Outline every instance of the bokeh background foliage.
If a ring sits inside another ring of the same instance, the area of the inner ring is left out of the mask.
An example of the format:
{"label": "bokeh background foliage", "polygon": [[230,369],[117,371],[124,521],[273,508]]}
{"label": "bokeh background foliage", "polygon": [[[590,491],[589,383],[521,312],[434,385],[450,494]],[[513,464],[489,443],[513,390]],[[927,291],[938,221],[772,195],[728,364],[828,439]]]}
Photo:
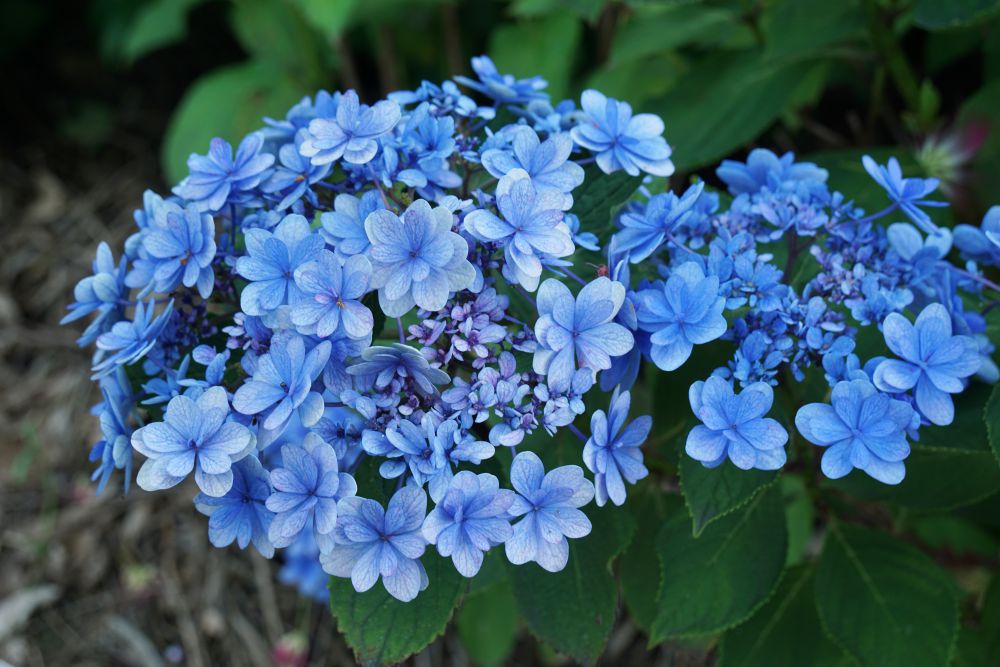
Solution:
{"label": "bokeh background foliage", "polygon": [[[468,57],[485,51],[503,72],[545,76],[555,100],[593,86],[664,118],[680,185],[693,174],[717,184],[711,166],[725,156],[743,157],[751,145],[794,151],[830,170],[831,187],[855,195],[859,205],[877,211],[884,198],[860,167],[860,154],[899,155],[906,172],[941,177],[954,219],[976,223],[1000,190],[1000,9],[994,0],[629,0],[232,0],[90,0],[73,8],[82,18],[88,62],[139,87],[164,88],[145,130],[146,175],[162,193],[182,175],[189,152],[203,152],[213,135],[234,141],[318,88],[356,88],[368,102],[395,90],[468,72]],[[963,395],[955,425],[929,431],[908,462],[908,480],[897,488],[871,484],[855,476],[817,488],[777,473],[740,473],[728,466],[710,472],[678,453],[687,427],[686,386],[715,367],[707,349],[703,366],[658,376],[635,401],[657,421],[645,453],[659,483],[640,485],[625,509],[593,510],[594,533],[573,543],[569,567],[554,576],[531,567],[509,568],[493,554],[470,586],[430,563],[436,593],[406,607],[377,591],[362,596],[332,595],[332,609],[345,640],[367,661],[397,661],[435,641],[461,598],[452,629],[422,655],[433,662],[555,664],[558,653],[582,662],[707,664],[735,665],[872,664],[1000,664],[1000,583],[994,575],[1000,541],[1000,399],[984,390]],[[42,475],[79,479],[86,474],[86,402],[79,395],[61,433],[41,415],[64,397],[52,390],[33,406],[6,400],[5,421],[19,425],[0,444],[14,452],[0,496],[15,498],[10,524],[37,538],[29,518],[42,508],[54,526],[87,506],[78,491],[50,490],[41,498],[17,495]],[[162,647],[176,640],[192,664],[239,663],[239,649],[205,631],[204,597],[171,584],[166,624],[153,611],[121,634],[130,651],[105,654],[103,645],[71,650],[43,644],[53,624],[21,619],[40,656],[96,660],[133,655],[161,660]],[[102,180],[69,175],[119,139],[127,114],[111,95],[88,90],[85,72],[76,91],[40,112],[50,142],[39,164],[89,192]],[[3,264],[5,299],[36,330],[55,323],[95,239],[111,235],[92,231],[79,242],[80,257],[57,257],[42,240]],[[234,622],[248,658],[287,629],[308,631],[296,659],[326,664],[333,648],[315,646],[334,629],[280,588],[282,617],[258,617],[262,599],[239,578],[231,595],[251,619]],[[64,7],[25,0],[10,2],[0,23],[0,58],[6,67],[21,66]],[[200,522],[180,547],[170,518],[157,518],[141,549],[199,552],[189,545],[205,540]],[[74,229],[14,194],[15,209],[55,239],[73,238]],[[29,343],[1,340],[5,371],[13,378],[39,366]],[[49,272],[47,308],[12,297],[59,259],[80,269]],[[33,462],[41,444],[69,434],[66,459],[55,472]],[[814,530],[820,514],[848,497],[864,499],[848,512],[857,523],[833,523],[823,535]],[[122,558],[123,591],[146,590],[139,547]],[[138,203],[138,186],[101,204],[121,219]],[[613,192],[584,192],[604,220],[616,205]],[[72,604],[102,587],[100,575],[92,582],[66,584]],[[43,529],[31,549],[50,554],[66,537]],[[43,133],[14,111],[4,135],[6,148],[12,127]],[[559,439],[549,445],[575,463],[579,444]],[[81,372],[74,390],[86,385],[86,361],[68,358]],[[27,579],[43,577],[26,564],[14,574]],[[86,634],[85,620],[69,620],[77,635]],[[228,553],[234,563],[251,563],[249,555]],[[26,246],[25,238],[13,233],[4,242]],[[122,602],[104,601],[120,615]],[[203,625],[184,628],[194,615]]]}

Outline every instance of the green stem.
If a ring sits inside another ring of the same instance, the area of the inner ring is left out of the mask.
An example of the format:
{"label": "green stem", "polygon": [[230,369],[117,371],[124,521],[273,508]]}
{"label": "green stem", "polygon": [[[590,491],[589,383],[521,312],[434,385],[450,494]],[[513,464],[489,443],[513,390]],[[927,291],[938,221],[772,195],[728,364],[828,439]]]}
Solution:
{"label": "green stem", "polygon": [[915,112],[919,110],[920,87],[917,78],[911,68],[891,28],[889,17],[882,13],[876,0],[864,0],[868,32],[876,51],[900,94],[905,101],[909,109]]}

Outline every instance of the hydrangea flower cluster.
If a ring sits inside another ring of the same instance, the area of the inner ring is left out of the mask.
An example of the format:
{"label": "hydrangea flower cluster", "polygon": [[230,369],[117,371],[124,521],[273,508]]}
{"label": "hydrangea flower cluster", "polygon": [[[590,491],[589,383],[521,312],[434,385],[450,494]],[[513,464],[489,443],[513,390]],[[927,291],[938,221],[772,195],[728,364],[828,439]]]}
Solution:
{"label": "hydrangea flower cluster", "polygon": [[[552,107],[542,79],[502,75],[485,55],[472,61],[477,78],[422,86],[365,106],[355,91],[315,94],[233,146],[220,139],[188,160],[189,174],[166,198],[148,191],[119,261],[103,242],[64,322],[95,315],[78,342],[96,346],[93,369],[104,400],[96,408],[104,437],[91,450],[100,489],[117,470],[146,491],[167,489],[193,475],[212,544],[252,546],[267,558],[284,549],[283,577],[317,598],[325,595],[319,568],[365,592],[379,582],[397,599],[410,601],[430,584],[420,557],[434,549],[467,578],[477,574],[488,551],[498,549],[515,565],[534,562],[550,572],[565,568],[572,543],[592,530],[584,506],[625,503],[629,487],[648,476],[642,447],[654,426],[650,416],[629,417],[638,370],[672,373],[713,340],[733,348],[729,362],[690,387],[689,403],[700,424],[689,431],[685,452],[705,465],[774,470],[786,464],[788,431],[771,412],[775,386],[821,372],[832,387],[830,402],[805,405],[793,419],[801,435],[824,450],[822,471],[839,478],[855,467],[888,484],[902,480],[909,443],[925,425],[951,423],[953,402],[973,376],[997,380],[982,313],[970,308],[998,289],[979,269],[1000,264],[998,208],[979,227],[937,228],[926,212],[936,181],[902,177],[898,163],[864,165],[890,198],[886,209],[870,216],[828,186],[823,168],[755,149],[745,163],[725,161],[716,172],[732,196],[727,206],[699,180],[677,194],[663,188],[674,168],[661,119],[591,90]],[[618,171],[635,178],[636,194],[616,214],[613,232],[582,228],[579,191]],[[882,328],[890,357],[861,361],[854,352],[858,327]],[[552,436],[565,429],[578,439],[577,464],[551,466]],[[786,277],[807,261],[814,274],[793,286]],[[968,261],[961,267],[946,259],[953,245]],[[897,211],[916,223],[880,224]],[[608,398],[591,400],[596,385]]]}

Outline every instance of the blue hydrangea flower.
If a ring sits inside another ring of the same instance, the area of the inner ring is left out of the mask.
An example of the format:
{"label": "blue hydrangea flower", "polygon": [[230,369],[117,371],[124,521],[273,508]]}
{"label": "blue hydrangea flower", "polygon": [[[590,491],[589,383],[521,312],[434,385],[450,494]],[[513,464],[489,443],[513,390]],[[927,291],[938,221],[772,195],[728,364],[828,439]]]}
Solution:
{"label": "blue hydrangea flower", "polygon": [[636,298],[637,314],[639,328],[652,334],[650,356],[659,369],[670,371],[677,369],[688,359],[695,344],[703,344],[718,338],[727,330],[727,323],[722,314],[725,307],[725,298],[719,295],[719,281],[716,275],[707,276],[697,262],[687,262],[672,270],[667,281],[639,291]]}
{"label": "blue hydrangea flower", "polygon": [[777,192],[787,185],[825,183],[828,177],[827,171],[810,162],[795,163],[794,153],[788,152],[780,157],[768,149],[756,148],[750,152],[745,163],[731,160],[724,160],[716,171],[719,178],[726,183],[732,195],[747,194],[755,194],[766,188]]}
{"label": "blue hydrangea flower", "polygon": [[879,165],[868,155],[862,157],[863,167],[877,184],[885,190],[894,206],[899,208],[919,227],[928,234],[934,234],[938,229],[927,214],[919,207],[934,207],[947,206],[945,202],[923,199],[937,189],[939,182],[937,178],[903,178],[898,160],[891,156],[886,166]]}
{"label": "blue hydrangea flower", "polygon": [[278,579],[282,584],[295,587],[300,594],[324,605],[329,602],[329,575],[323,569],[320,561],[321,553],[313,531],[303,531],[293,543],[283,551],[282,566],[278,572]]}
{"label": "blue hydrangea flower", "polygon": [[854,468],[861,469],[876,480],[889,484],[898,484],[905,476],[904,460],[911,451],[905,434],[915,414],[910,405],[904,401],[893,399],[877,390],[867,379],[838,382],[831,393],[831,404],[813,403],[800,407],[795,418],[796,427],[805,439],[816,445],[829,448],[822,455],[821,468],[826,477],[835,479],[845,476]]}
{"label": "blue hydrangea flower", "polygon": [[173,301],[170,301],[159,315],[154,318],[155,304],[140,302],[136,305],[132,320],[117,321],[110,330],[100,335],[96,341],[99,359],[95,357],[96,362],[92,368],[95,378],[111,374],[119,367],[132,364],[144,357],[156,344],[158,337],[166,326],[173,312]]}
{"label": "blue hydrangea flower", "polygon": [[517,494],[509,510],[511,517],[524,517],[512,526],[512,534],[504,544],[508,561],[518,565],[533,561],[549,572],[558,572],[567,565],[569,547],[567,538],[580,538],[590,534],[592,527],[590,520],[579,508],[587,504],[593,499],[595,492],[593,484],[585,478],[581,467],[570,465],[558,467],[546,474],[541,460],[533,452],[521,452],[513,460],[510,470],[510,481]]}
{"label": "blue hydrangea flower", "polygon": [[301,132],[293,143],[284,144],[278,151],[279,164],[267,180],[262,184],[261,189],[264,193],[282,196],[275,210],[282,212],[304,196],[309,196],[311,203],[316,204],[317,200],[310,190],[311,186],[327,177],[332,169],[331,164],[316,165],[300,153],[298,147],[304,139],[304,132]]}
{"label": "blue hydrangea flower", "polygon": [[248,315],[263,316],[283,305],[295,305],[306,297],[294,282],[294,271],[305,263],[318,259],[324,246],[323,239],[310,229],[308,221],[302,215],[292,214],[285,217],[272,233],[263,229],[249,229],[245,234],[247,253],[236,261],[236,271],[250,282],[243,289],[240,296],[241,309]]}
{"label": "blue hydrangea flower", "polygon": [[975,261],[994,266],[1000,266],[1000,206],[993,206],[986,212],[979,228],[966,224],[956,225],[954,232],[954,245],[967,257]]}
{"label": "blue hydrangea flower", "polygon": [[487,473],[476,474],[470,471],[460,471],[453,478],[446,494],[424,520],[422,534],[429,543],[436,545],[441,556],[450,557],[459,573],[470,578],[476,575],[482,566],[484,553],[494,546],[504,543],[512,534],[507,512],[515,500],[514,492],[506,489],[500,489],[497,477]]}
{"label": "blue hydrangea flower", "polygon": [[401,118],[401,112],[398,104],[390,100],[383,100],[371,107],[360,104],[357,93],[352,89],[340,96],[335,116],[331,118],[322,117],[311,120],[304,138],[299,147],[301,154],[317,165],[329,164],[341,158],[352,164],[366,164],[374,158],[378,150],[378,139],[392,130]]}
{"label": "blue hydrangea flower", "polygon": [[785,465],[786,457],[784,446],[788,438],[787,432],[775,419],[764,417],[773,404],[773,389],[765,382],[757,382],[745,388],[737,395],[729,382],[718,376],[712,376],[707,380],[693,383],[689,391],[689,400],[694,414],[703,422],[689,431],[685,448],[687,454],[707,467],[717,467],[728,457],[739,469],[750,469],[773,470]]}
{"label": "blue hydrangea flower", "polygon": [[268,538],[268,531],[274,514],[264,505],[271,492],[271,487],[268,473],[254,455],[244,457],[232,465],[233,485],[221,498],[199,493],[193,501],[199,512],[209,517],[209,540],[215,547],[223,548],[236,541],[240,549],[245,549],[251,542],[260,554],[270,559],[274,552],[274,546]]}
{"label": "blue hydrangea flower", "polygon": [[464,76],[454,76],[455,81],[481,93],[501,103],[513,104],[526,102],[537,99],[547,99],[548,95],[543,91],[547,83],[540,75],[520,80],[509,74],[500,74],[492,60],[486,54],[471,59],[472,68],[479,80],[474,80]]}
{"label": "blue hydrangea flower", "polygon": [[504,269],[514,281],[530,291],[537,289],[543,268],[542,257],[565,257],[574,251],[573,241],[562,210],[564,203],[562,194],[552,189],[536,190],[529,175],[523,169],[514,169],[499,180],[496,192],[496,203],[503,219],[485,209],[474,210],[465,217],[466,228],[479,240],[503,245],[505,261]]}
{"label": "blue hydrangea flower", "polygon": [[296,410],[303,425],[310,428],[323,416],[324,402],[321,394],[312,390],[313,382],[317,379],[330,356],[331,344],[325,340],[306,353],[304,338],[296,334],[281,334],[272,339],[269,352],[258,358],[252,377],[236,390],[233,399],[233,407],[239,412],[246,415],[264,414],[263,428],[270,431],[281,431]]}
{"label": "blue hydrangea flower", "polygon": [[570,388],[573,375],[577,368],[588,368],[595,372],[611,367],[611,357],[623,355],[633,348],[634,340],[627,328],[613,321],[625,299],[625,289],[622,284],[600,276],[584,286],[575,299],[566,286],[557,280],[548,278],[539,288],[536,303],[539,316],[534,329],[538,347],[533,356],[533,371],[547,376],[547,383],[552,390],[563,391]]}
{"label": "blue hydrangea flower", "polygon": [[888,348],[901,359],[888,359],[881,362],[874,371],[873,380],[879,390],[891,393],[902,393],[913,390],[917,408],[931,423],[942,426],[950,424],[954,418],[954,405],[950,395],[964,390],[964,379],[976,373],[981,363],[978,344],[971,336],[952,335],[952,321],[947,309],[938,302],[925,307],[913,324],[899,313],[890,313],[883,322],[883,332]]}
{"label": "blue hydrangea flower", "polygon": [[699,182],[689,187],[680,198],[671,192],[654,195],[642,211],[627,211],[619,218],[623,229],[615,234],[618,252],[629,253],[629,262],[639,263],[654,253],[668,237],[691,216],[704,188],[704,182]]}
{"label": "blue hydrangea flower", "polygon": [[365,221],[372,211],[386,208],[378,190],[369,190],[359,197],[347,194],[338,194],[334,201],[334,210],[320,214],[321,226],[320,233],[337,254],[344,259],[353,255],[366,254],[371,246],[365,227]]}
{"label": "blue hydrangea flower", "polygon": [[607,175],[624,168],[629,175],[636,176],[642,171],[655,176],[669,177],[674,171],[674,166],[670,159],[671,149],[663,137],[664,125],[658,116],[651,114],[640,114],[633,116],[631,105],[607,97],[595,90],[585,90],[581,97],[581,105],[587,117],[571,131],[572,138],[576,144],[595,153],[598,166]]}
{"label": "blue hydrangea flower", "polygon": [[390,346],[372,346],[364,350],[361,356],[362,360],[349,367],[347,373],[363,378],[370,378],[370,383],[377,389],[384,389],[396,378],[413,380],[416,389],[427,395],[433,395],[437,393],[436,385],[447,384],[450,380],[448,374],[437,368],[431,367],[428,361],[416,350],[406,345],[395,343]]}
{"label": "blue hydrangea flower", "polygon": [[193,203],[198,211],[213,212],[219,211],[229,202],[242,203],[249,199],[248,193],[258,186],[268,175],[268,169],[274,164],[274,155],[263,151],[263,137],[258,133],[253,133],[242,139],[234,158],[231,144],[220,138],[211,139],[208,155],[191,154],[187,163],[190,173],[172,190],[176,195]]}
{"label": "blue hydrangea flower", "polygon": [[284,445],[281,449],[281,466],[272,470],[270,478],[274,491],[266,500],[266,508],[275,514],[267,535],[275,547],[285,547],[291,544],[303,529],[314,530],[321,550],[325,551],[333,547],[331,535],[338,519],[337,504],[340,499],[357,495],[357,484],[352,476],[339,470],[338,459],[333,447],[313,432],[309,432],[300,445]]}
{"label": "blue hydrangea flower", "polygon": [[66,324],[95,312],[99,313],[77,341],[81,347],[90,345],[120,309],[128,291],[125,284],[127,259],[123,256],[117,264],[107,243],[101,241],[92,265],[93,274],[80,280],[74,288],[74,302],[68,306],[69,313],[60,320],[60,324]]}
{"label": "blue hydrangea flower", "polygon": [[361,255],[355,255],[342,262],[332,252],[324,250],[318,259],[302,265],[294,271],[295,283],[306,297],[292,306],[290,319],[302,334],[314,334],[321,338],[328,338],[340,329],[349,337],[358,339],[370,336],[374,325],[374,318],[371,311],[359,301],[366,293],[372,269],[369,260]]}
{"label": "blue hydrangea flower", "polygon": [[168,402],[163,421],[150,423],[134,432],[132,436],[132,447],[147,457],[137,476],[137,484],[145,490],[152,491],[170,488],[181,482],[194,470],[196,482],[202,492],[209,496],[222,497],[233,487],[232,464],[247,455],[256,446],[253,434],[247,427],[228,419],[231,412],[226,391],[219,386],[205,391],[195,402],[182,394]]}
{"label": "blue hydrangea flower", "polygon": [[321,555],[321,562],[325,571],[334,576],[350,578],[356,591],[361,592],[371,589],[380,577],[387,591],[395,598],[405,602],[412,600],[428,585],[427,573],[419,559],[425,551],[426,542],[421,533],[426,510],[426,496],[418,486],[406,486],[396,492],[385,509],[376,501],[358,497],[345,498],[338,503],[339,516],[333,535],[336,546],[328,553]]}
{"label": "blue hydrangea flower", "polygon": [[602,410],[595,411],[591,419],[591,435],[584,446],[583,459],[585,464],[595,475],[596,503],[602,507],[609,499],[616,505],[622,505],[626,497],[625,483],[634,484],[648,475],[648,471],[643,464],[643,455],[640,447],[646,439],[652,426],[652,417],[645,415],[638,417],[626,426],[625,422],[630,408],[630,393],[626,391],[619,393],[617,388],[611,396],[610,406],[607,414]]}
{"label": "blue hydrangea flower", "polygon": [[102,438],[94,444],[89,455],[89,461],[100,461],[91,476],[91,481],[97,481],[96,494],[100,494],[104,489],[115,469],[124,471],[123,492],[127,494],[131,483],[132,467],[132,448],[130,442],[132,431],[127,422],[127,414],[130,408],[128,391],[121,386],[127,383],[127,377],[123,381],[115,375],[124,375],[124,371],[120,369],[117,374],[103,378],[100,383],[103,401],[99,408],[99,419]]}
{"label": "blue hydrangea flower", "polygon": [[453,213],[444,206],[432,207],[426,200],[416,200],[408,207],[401,218],[386,210],[375,210],[365,220],[365,228],[372,245],[370,252],[373,269],[371,288],[379,290],[379,302],[387,317],[401,317],[416,306],[432,312],[440,311],[446,304],[451,293],[471,286],[477,275],[468,258],[468,242],[452,231]]}
{"label": "blue hydrangea flower", "polygon": [[150,288],[161,293],[170,293],[182,284],[186,287],[196,287],[202,298],[207,299],[212,293],[215,278],[212,263],[216,256],[215,225],[211,214],[200,212],[193,204],[183,209],[172,202],[164,202],[141,236],[141,247],[132,269],[126,277],[126,283],[129,287],[142,288],[145,294]]}
{"label": "blue hydrangea flower", "polygon": [[542,143],[534,130],[525,126],[518,126],[512,131],[513,137],[510,150],[493,148],[482,153],[482,164],[491,175],[499,179],[516,169],[526,172],[536,190],[552,190],[565,195],[563,205],[558,208],[566,210],[572,207],[573,199],[569,193],[584,181],[584,169],[569,159],[573,148],[573,141],[568,133],[553,134]]}
{"label": "blue hydrangea flower", "polygon": [[580,219],[574,214],[566,213],[564,219],[570,231],[572,241],[577,247],[597,253],[600,249],[599,240],[596,234],[588,231],[584,231],[580,229]]}

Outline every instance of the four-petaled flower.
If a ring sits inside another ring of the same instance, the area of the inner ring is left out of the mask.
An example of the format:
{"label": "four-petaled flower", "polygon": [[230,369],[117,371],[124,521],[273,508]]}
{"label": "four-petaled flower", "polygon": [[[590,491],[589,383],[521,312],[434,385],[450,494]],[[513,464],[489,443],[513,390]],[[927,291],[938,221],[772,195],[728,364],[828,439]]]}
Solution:
{"label": "four-petaled flower", "polygon": [[172,190],[176,195],[193,203],[199,211],[215,212],[221,210],[227,202],[240,203],[268,176],[268,170],[274,163],[274,155],[262,151],[263,137],[258,133],[252,133],[241,141],[234,158],[231,144],[218,137],[211,140],[208,155],[191,154],[188,160],[189,175]]}
{"label": "four-petaled flower", "polygon": [[654,195],[649,201],[642,212],[626,212],[621,217],[622,230],[615,236],[618,251],[629,253],[629,262],[638,263],[652,255],[673,232],[688,219],[694,210],[704,188],[704,183],[700,182],[687,189],[681,197],[671,192]]}
{"label": "four-petaled flower", "polygon": [[937,227],[920,207],[936,207],[947,206],[946,202],[923,199],[937,189],[939,182],[937,178],[904,178],[898,161],[895,157],[890,157],[886,166],[879,165],[870,156],[866,155],[862,159],[863,166],[868,173],[886,192],[893,204],[904,212],[908,218],[927,233],[932,234],[938,231]]}
{"label": "four-petaled flower", "polygon": [[379,303],[388,317],[400,317],[416,306],[435,313],[444,308],[451,293],[471,286],[476,276],[474,268],[468,260],[469,245],[459,234],[452,232],[453,214],[446,206],[433,207],[423,199],[413,202],[400,217],[387,210],[376,210],[369,215],[364,225],[371,243],[370,255],[373,267],[371,287],[379,290]]}
{"label": "four-petaled flower", "polygon": [[355,164],[365,164],[372,160],[378,150],[378,139],[392,130],[401,118],[401,112],[398,104],[390,100],[383,100],[370,107],[360,104],[357,93],[352,89],[340,96],[335,117],[331,118],[316,118],[310,121],[307,132],[299,147],[299,151],[315,165],[329,164],[343,157],[345,161]]}
{"label": "four-petaled flower", "polygon": [[506,103],[523,103],[547,98],[547,94],[541,91],[547,86],[547,82],[539,76],[535,76],[525,79],[517,79],[509,74],[500,74],[492,60],[486,55],[471,58],[472,67],[479,80],[477,81],[464,76],[458,76],[454,77],[456,81],[485,95],[499,102]]}
{"label": "four-petaled flower", "polygon": [[319,232],[334,249],[337,255],[344,259],[353,255],[366,254],[371,246],[365,227],[365,221],[371,212],[385,208],[382,198],[377,190],[369,190],[359,197],[347,194],[338,194],[334,200],[334,210],[322,213],[320,217],[321,225]]}
{"label": "four-petaled flower", "polygon": [[233,484],[227,493],[220,497],[214,497],[201,492],[195,499],[195,505],[199,512],[209,517],[209,540],[215,546],[221,548],[235,542],[244,550],[251,542],[260,554],[268,558],[273,556],[274,546],[268,538],[268,531],[274,514],[264,505],[271,492],[268,472],[255,456],[246,456],[232,465]]}
{"label": "four-petaled flower", "polygon": [[511,278],[529,291],[537,289],[543,268],[542,257],[564,257],[575,251],[571,233],[564,219],[563,207],[565,203],[561,192],[549,189],[537,190],[528,174],[520,168],[512,170],[500,179],[496,190],[497,206],[503,219],[485,209],[478,209],[469,213],[465,219],[466,228],[479,240],[503,245],[505,260],[504,271],[511,273]]}
{"label": "four-petaled flower", "polygon": [[611,357],[627,354],[634,344],[632,334],[623,326],[614,320],[625,299],[625,289],[622,284],[600,276],[584,286],[575,299],[566,286],[555,279],[547,279],[539,288],[536,302],[539,315],[534,331],[538,346],[533,358],[534,372],[547,375],[548,388],[557,391],[564,391],[570,388],[573,375],[578,367],[599,371],[611,367]]}
{"label": "four-petaled flower", "polygon": [[147,457],[137,476],[137,485],[148,491],[170,488],[180,483],[194,470],[196,483],[204,494],[215,497],[224,496],[233,486],[232,464],[247,455],[256,446],[253,434],[247,427],[227,419],[231,413],[226,391],[219,386],[207,390],[195,401],[183,395],[174,397],[167,405],[163,421],[150,423],[134,432],[132,436],[132,447]]}
{"label": "four-petaled flower", "polygon": [[811,403],[800,408],[795,417],[795,425],[804,438],[816,445],[829,448],[822,455],[821,468],[824,474],[831,479],[843,477],[854,468],[863,470],[872,477],[886,484],[898,484],[905,476],[904,459],[911,453],[905,431],[913,422],[914,411],[907,402],[894,399],[880,392],[866,379],[837,382],[831,394],[831,404]]}
{"label": "four-petaled flower", "polygon": [[585,478],[581,467],[572,465],[557,467],[546,474],[541,460],[533,452],[522,452],[515,457],[510,467],[510,480],[517,494],[509,510],[511,517],[522,517],[512,528],[512,533],[505,543],[506,554],[510,562],[517,565],[534,561],[547,571],[554,572],[562,570],[568,562],[568,538],[580,538],[590,534],[592,526],[586,515],[578,509],[591,501],[595,493],[593,484]]}
{"label": "four-petaled flower", "polygon": [[215,225],[211,214],[200,212],[193,204],[183,208],[172,202],[162,202],[148,226],[141,234],[141,247],[132,269],[126,277],[126,286],[142,289],[144,293],[151,289],[161,293],[170,293],[182,284],[186,287],[197,287],[200,296],[205,300],[211,295],[214,285],[214,274],[212,263],[216,256]]}
{"label": "four-petaled flower", "polygon": [[403,602],[413,600],[428,584],[427,574],[419,559],[425,551],[426,541],[420,532],[426,510],[426,494],[417,486],[406,486],[395,493],[385,509],[374,500],[357,497],[345,498],[338,503],[338,520],[333,532],[335,547],[320,557],[324,570],[333,576],[350,577],[356,591],[361,592],[371,589],[380,577],[388,593]]}
{"label": "four-petaled flower", "polygon": [[625,427],[630,407],[630,392],[620,392],[616,389],[612,395],[608,414],[601,410],[594,411],[591,421],[591,435],[585,445],[583,452],[584,463],[595,475],[596,503],[602,507],[609,499],[616,505],[622,505],[626,497],[625,483],[634,484],[648,475],[648,471],[643,464],[643,455],[640,447],[647,437],[652,426],[652,418],[647,415],[639,416]]}
{"label": "four-petaled flower", "polygon": [[100,335],[95,342],[98,350],[93,368],[93,378],[107,376],[114,372],[118,367],[134,363],[145,356],[155,345],[158,337],[167,325],[173,313],[173,300],[171,300],[160,314],[154,318],[155,304],[140,302],[136,305],[132,320],[117,321],[110,330]]}
{"label": "four-petaled flower", "polygon": [[707,343],[722,336],[728,327],[722,313],[725,307],[725,298],[719,295],[719,281],[716,275],[706,276],[700,265],[692,260],[673,269],[665,283],[656,283],[653,287],[639,291],[636,300],[638,324],[640,329],[651,333],[651,358],[660,369],[670,371],[677,369],[688,359],[695,344]]}
{"label": "four-petaled flower", "polygon": [[608,175],[623,168],[629,175],[636,176],[642,171],[655,176],[669,177],[674,171],[674,164],[670,161],[671,149],[663,137],[664,125],[658,116],[646,113],[633,116],[631,106],[627,103],[608,98],[595,90],[590,89],[583,92],[580,103],[587,118],[571,130],[572,137],[576,144],[595,153],[597,165]]}
{"label": "four-petaled flower", "polygon": [[458,572],[466,577],[474,577],[482,565],[484,553],[492,547],[505,542],[512,534],[507,512],[515,500],[515,493],[506,489],[500,489],[497,477],[487,473],[476,474],[470,471],[459,471],[452,480],[446,494],[425,519],[422,532],[429,543],[436,545],[440,555],[451,558]]}
{"label": "four-petaled flower", "polygon": [[573,148],[573,141],[568,133],[559,133],[551,135],[542,143],[536,132],[527,126],[517,126],[514,131],[510,150],[493,148],[483,151],[482,164],[491,175],[499,179],[516,169],[520,169],[526,172],[537,190],[552,190],[564,194],[564,201],[560,208],[567,210],[572,207],[573,199],[570,192],[584,182],[584,169],[569,159]]}
{"label": "four-petaled flower", "polygon": [[295,283],[306,296],[291,307],[291,321],[303,334],[314,334],[321,338],[330,337],[341,328],[349,338],[361,339],[371,335],[374,324],[374,318],[371,311],[359,301],[366,293],[371,273],[371,264],[364,255],[355,255],[342,262],[333,252],[323,250],[319,258],[297,268],[294,273]]}
{"label": "four-petaled flower", "polygon": [[757,382],[745,387],[741,393],[735,394],[730,383],[718,376],[712,376],[708,380],[694,382],[689,389],[689,399],[693,412],[703,423],[695,426],[688,434],[685,449],[686,453],[707,467],[717,467],[728,457],[738,468],[745,470],[753,468],[771,470],[780,468],[786,461],[785,444],[788,438],[787,431],[775,420],[764,416],[771,408],[773,401],[773,390],[766,382]]}
{"label": "four-petaled flower", "polygon": [[925,307],[913,325],[900,313],[890,313],[883,322],[883,332],[887,346],[901,359],[886,359],[876,367],[873,376],[874,383],[882,392],[903,393],[913,389],[917,410],[932,423],[941,426],[950,424],[954,418],[954,405],[950,394],[962,392],[964,388],[963,380],[977,372],[981,363],[978,344],[970,335],[952,335],[952,321],[947,309],[937,302]]}

